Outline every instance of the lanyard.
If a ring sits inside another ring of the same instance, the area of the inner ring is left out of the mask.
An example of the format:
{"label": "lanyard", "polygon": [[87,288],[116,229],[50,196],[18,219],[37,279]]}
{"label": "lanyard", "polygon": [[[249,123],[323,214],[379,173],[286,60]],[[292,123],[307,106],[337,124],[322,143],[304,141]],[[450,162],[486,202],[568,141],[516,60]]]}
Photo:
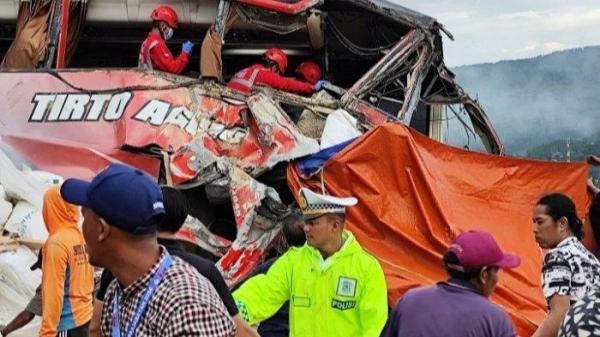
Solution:
{"label": "lanyard", "polygon": [[[157,270],[152,277],[148,286],[136,309],[131,322],[129,325],[125,337],[133,337],[136,329],[140,322],[141,318],[145,311],[155,291],[167,272],[172,263],[172,258],[167,252],[166,255],[162,260]],[[112,326],[112,337],[121,337],[121,327],[119,302],[120,298],[118,286],[113,299]]]}

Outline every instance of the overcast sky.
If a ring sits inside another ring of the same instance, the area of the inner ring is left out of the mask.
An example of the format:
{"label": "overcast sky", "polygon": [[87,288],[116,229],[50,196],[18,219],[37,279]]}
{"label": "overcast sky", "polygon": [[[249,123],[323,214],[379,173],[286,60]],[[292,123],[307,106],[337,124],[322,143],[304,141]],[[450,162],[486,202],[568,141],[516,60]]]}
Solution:
{"label": "overcast sky", "polygon": [[454,66],[497,61],[501,60],[526,58],[559,50],[600,44],[600,0],[436,0],[395,0],[404,6],[437,18],[454,36],[456,41],[444,40],[445,59],[448,66]]}

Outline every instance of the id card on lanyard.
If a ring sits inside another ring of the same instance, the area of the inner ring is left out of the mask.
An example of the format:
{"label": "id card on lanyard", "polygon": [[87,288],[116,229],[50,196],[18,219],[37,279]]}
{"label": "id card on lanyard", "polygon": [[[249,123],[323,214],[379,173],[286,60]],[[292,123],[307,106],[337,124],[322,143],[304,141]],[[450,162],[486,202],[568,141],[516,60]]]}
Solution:
{"label": "id card on lanyard", "polygon": [[[167,252],[161,261],[157,270],[153,275],[147,288],[143,296],[138,304],[133,317],[126,332],[125,337],[133,337],[136,329],[140,322],[143,315],[144,314],[151,299],[158,287],[160,283],[165,276],[172,263],[172,258]],[[118,286],[113,298],[112,323],[112,337],[121,337],[120,307],[119,302],[120,298],[119,289]]]}

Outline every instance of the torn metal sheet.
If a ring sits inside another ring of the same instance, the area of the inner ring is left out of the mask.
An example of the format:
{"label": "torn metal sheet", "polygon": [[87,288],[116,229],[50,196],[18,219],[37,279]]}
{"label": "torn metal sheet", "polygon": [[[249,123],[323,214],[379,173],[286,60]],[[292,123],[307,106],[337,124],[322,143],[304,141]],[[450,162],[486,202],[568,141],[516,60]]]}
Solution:
{"label": "torn metal sheet", "polygon": [[217,33],[220,38],[221,42],[223,41],[227,29],[226,24],[228,19],[230,15],[231,6],[231,2],[228,0],[220,0],[217,10],[217,15],[215,21],[214,31]]}
{"label": "torn metal sheet", "polygon": [[237,0],[237,2],[257,7],[271,11],[274,11],[290,15],[295,15],[306,11],[311,8],[319,4],[323,0],[306,0],[290,1],[268,0]]}
{"label": "torn metal sheet", "polygon": [[375,12],[387,18],[407,26],[415,28],[428,29],[433,29],[437,23],[436,19],[427,15],[410,9],[403,6],[399,5],[399,1],[387,0],[336,0],[342,2],[346,2],[360,7],[370,11]]}
{"label": "torn metal sheet", "polygon": [[[78,70],[59,72],[16,72],[0,73],[0,80],[7,90],[0,92],[0,135],[4,143],[11,147],[36,166],[61,175],[88,179],[111,162],[125,162],[141,168],[154,176],[158,175],[162,155],[156,149],[173,152],[193,143],[194,136],[202,135],[200,145],[209,149],[218,156],[237,159],[241,167],[265,169],[279,162],[318,151],[318,143],[301,135],[277,103],[282,102],[303,106],[324,114],[336,110],[340,102],[331,98],[307,98],[264,88],[254,99],[213,82],[192,80],[160,73],[137,70]],[[385,115],[371,106],[372,116],[379,114],[385,119]],[[273,134],[268,134],[269,123],[274,123]],[[255,108],[252,112],[246,103],[247,98]],[[350,109],[350,113],[360,118],[361,113]]]}
{"label": "torn metal sheet", "polygon": [[[275,190],[257,181],[241,169],[231,165],[221,178],[211,180],[211,182],[226,180],[233,212],[237,228],[236,239],[232,242],[212,233],[201,221],[192,217],[188,217],[185,224],[177,234],[179,238],[192,242],[220,259],[217,265],[229,285],[233,285],[244,279],[256,268],[270,248],[276,243],[280,236],[282,220],[290,213],[287,206],[281,203],[279,196]],[[214,157],[208,150],[203,149],[203,156],[206,160],[198,160],[197,165],[204,164],[198,177],[207,181],[207,177],[216,175],[215,165],[228,165],[227,161],[221,158]]]}
{"label": "torn metal sheet", "polygon": [[431,90],[421,99],[426,103],[431,104],[462,104],[467,112],[472,123],[474,130],[479,136],[483,144],[488,152],[501,155],[504,154],[504,147],[498,135],[489,118],[479,103],[473,99],[464,91],[462,87],[455,82],[455,75],[443,65],[440,65],[437,70],[437,74],[442,82],[446,83],[443,87],[452,89],[452,93],[446,90],[435,91]]}
{"label": "torn metal sheet", "polygon": [[232,167],[229,176],[231,180],[230,185],[230,191],[232,204],[238,231],[236,238],[227,253],[218,261],[217,266],[222,273],[228,285],[232,286],[238,283],[248,276],[263,259],[269,249],[276,241],[280,235],[281,229],[280,224],[284,217],[289,213],[286,206],[282,204],[275,190],[260,183],[242,170],[236,167]]}
{"label": "torn metal sheet", "polygon": [[248,6],[236,6],[236,12],[242,21],[258,26],[265,30],[271,31],[280,34],[288,34],[297,31],[306,27],[306,15],[303,13],[293,16],[286,15],[264,10],[259,8]]}
{"label": "torn metal sheet", "polygon": [[178,238],[194,243],[204,250],[217,257],[221,257],[226,254],[232,243],[228,240],[214,234],[199,220],[193,217],[188,216],[183,226],[177,234]]}
{"label": "torn metal sheet", "polygon": [[411,71],[408,78],[408,83],[403,105],[398,115],[405,125],[410,125],[412,119],[413,113],[416,109],[421,97],[422,85],[429,70],[429,65],[431,60],[432,54],[431,46],[428,44],[423,44],[419,57]]}
{"label": "torn metal sheet", "polygon": [[259,132],[258,139],[264,147],[271,149],[271,154],[267,159],[264,165],[271,167],[280,162],[300,157],[317,152],[319,148],[318,142],[302,135],[286,113],[271,99],[267,95],[260,93],[248,98],[247,103],[254,118]]}
{"label": "torn metal sheet", "polygon": [[399,42],[378,62],[349,89],[341,99],[342,104],[346,105],[352,103],[352,101],[361,99],[369,92],[375,89],[385,78],[395,74],[397,69],[403,65],[412,54],[418,50],[419,45],[425,41],[426,35],[421,31],[417,30],[413,30],[403,37],[403,39]]}
{"label": "torn metal sheet", "polygon": [[[248,120],[242,123],[242,118],[238,117],[242,110],[235,109],[228,114],[224,114],[220,117],[215,113],[201,114],[196,115],[199,127],[193,140],[175,153],[171,159],[172,173],[181,179],[191,180],[198,175],[203,164],[201,159],[205,156],[205,149],[219,157],[227,158],[231,163],[253,174],[258,174],[280,162],[287,161],[310,154],[318,152],[319,148],[318,142],[302,135],[284,111],[270,98],[262,93],[247,98]],[[221,102],[219,111],[223,111],[222,107],[228,104]],[[233,123],[229,125],[222,123],[225,119]]]}
{"label": "torn metal sheet", "polygon": [[173,175],[183,181],[197,178],[191,183],[187,183],[185,187],[199,186],[204,185],[210,182],[221,178],[227,175],[232,164],[224,158],[220,158],[212,152],[200,142],[194,141],[182,147],[170,157],[170,170]]}

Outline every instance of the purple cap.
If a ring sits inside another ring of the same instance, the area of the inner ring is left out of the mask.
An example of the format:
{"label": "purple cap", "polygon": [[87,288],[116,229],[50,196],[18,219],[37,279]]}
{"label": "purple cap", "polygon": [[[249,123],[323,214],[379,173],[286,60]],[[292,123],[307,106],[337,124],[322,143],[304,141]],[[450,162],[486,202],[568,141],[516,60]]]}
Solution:
{"label": "purple cap", "polygon": [[490,233],[483,231],[469,231],[459,235],[453,244],[449,246],[448,251],[454,253],[457,257],[459,261],[459,265],[447,264],[448,268],[463,271],[469,271],[479,269],[485,267],[497,267],[506,269],[518,267],[522,261],[518,256],[502,252],[499,246]]}
{"label": "purple cap", "polygon": [[150,221],[157,216],[162,216],[165,212],[161,190],[158,184],[142,171],[123,164],[111,164],[90,182],[76,179],[66,179],[61,188],[61,196],[70,203],[90,208],[98,215],[110,224],[123,230],[135,234],[149,234],[157,231],[156,221]]}

